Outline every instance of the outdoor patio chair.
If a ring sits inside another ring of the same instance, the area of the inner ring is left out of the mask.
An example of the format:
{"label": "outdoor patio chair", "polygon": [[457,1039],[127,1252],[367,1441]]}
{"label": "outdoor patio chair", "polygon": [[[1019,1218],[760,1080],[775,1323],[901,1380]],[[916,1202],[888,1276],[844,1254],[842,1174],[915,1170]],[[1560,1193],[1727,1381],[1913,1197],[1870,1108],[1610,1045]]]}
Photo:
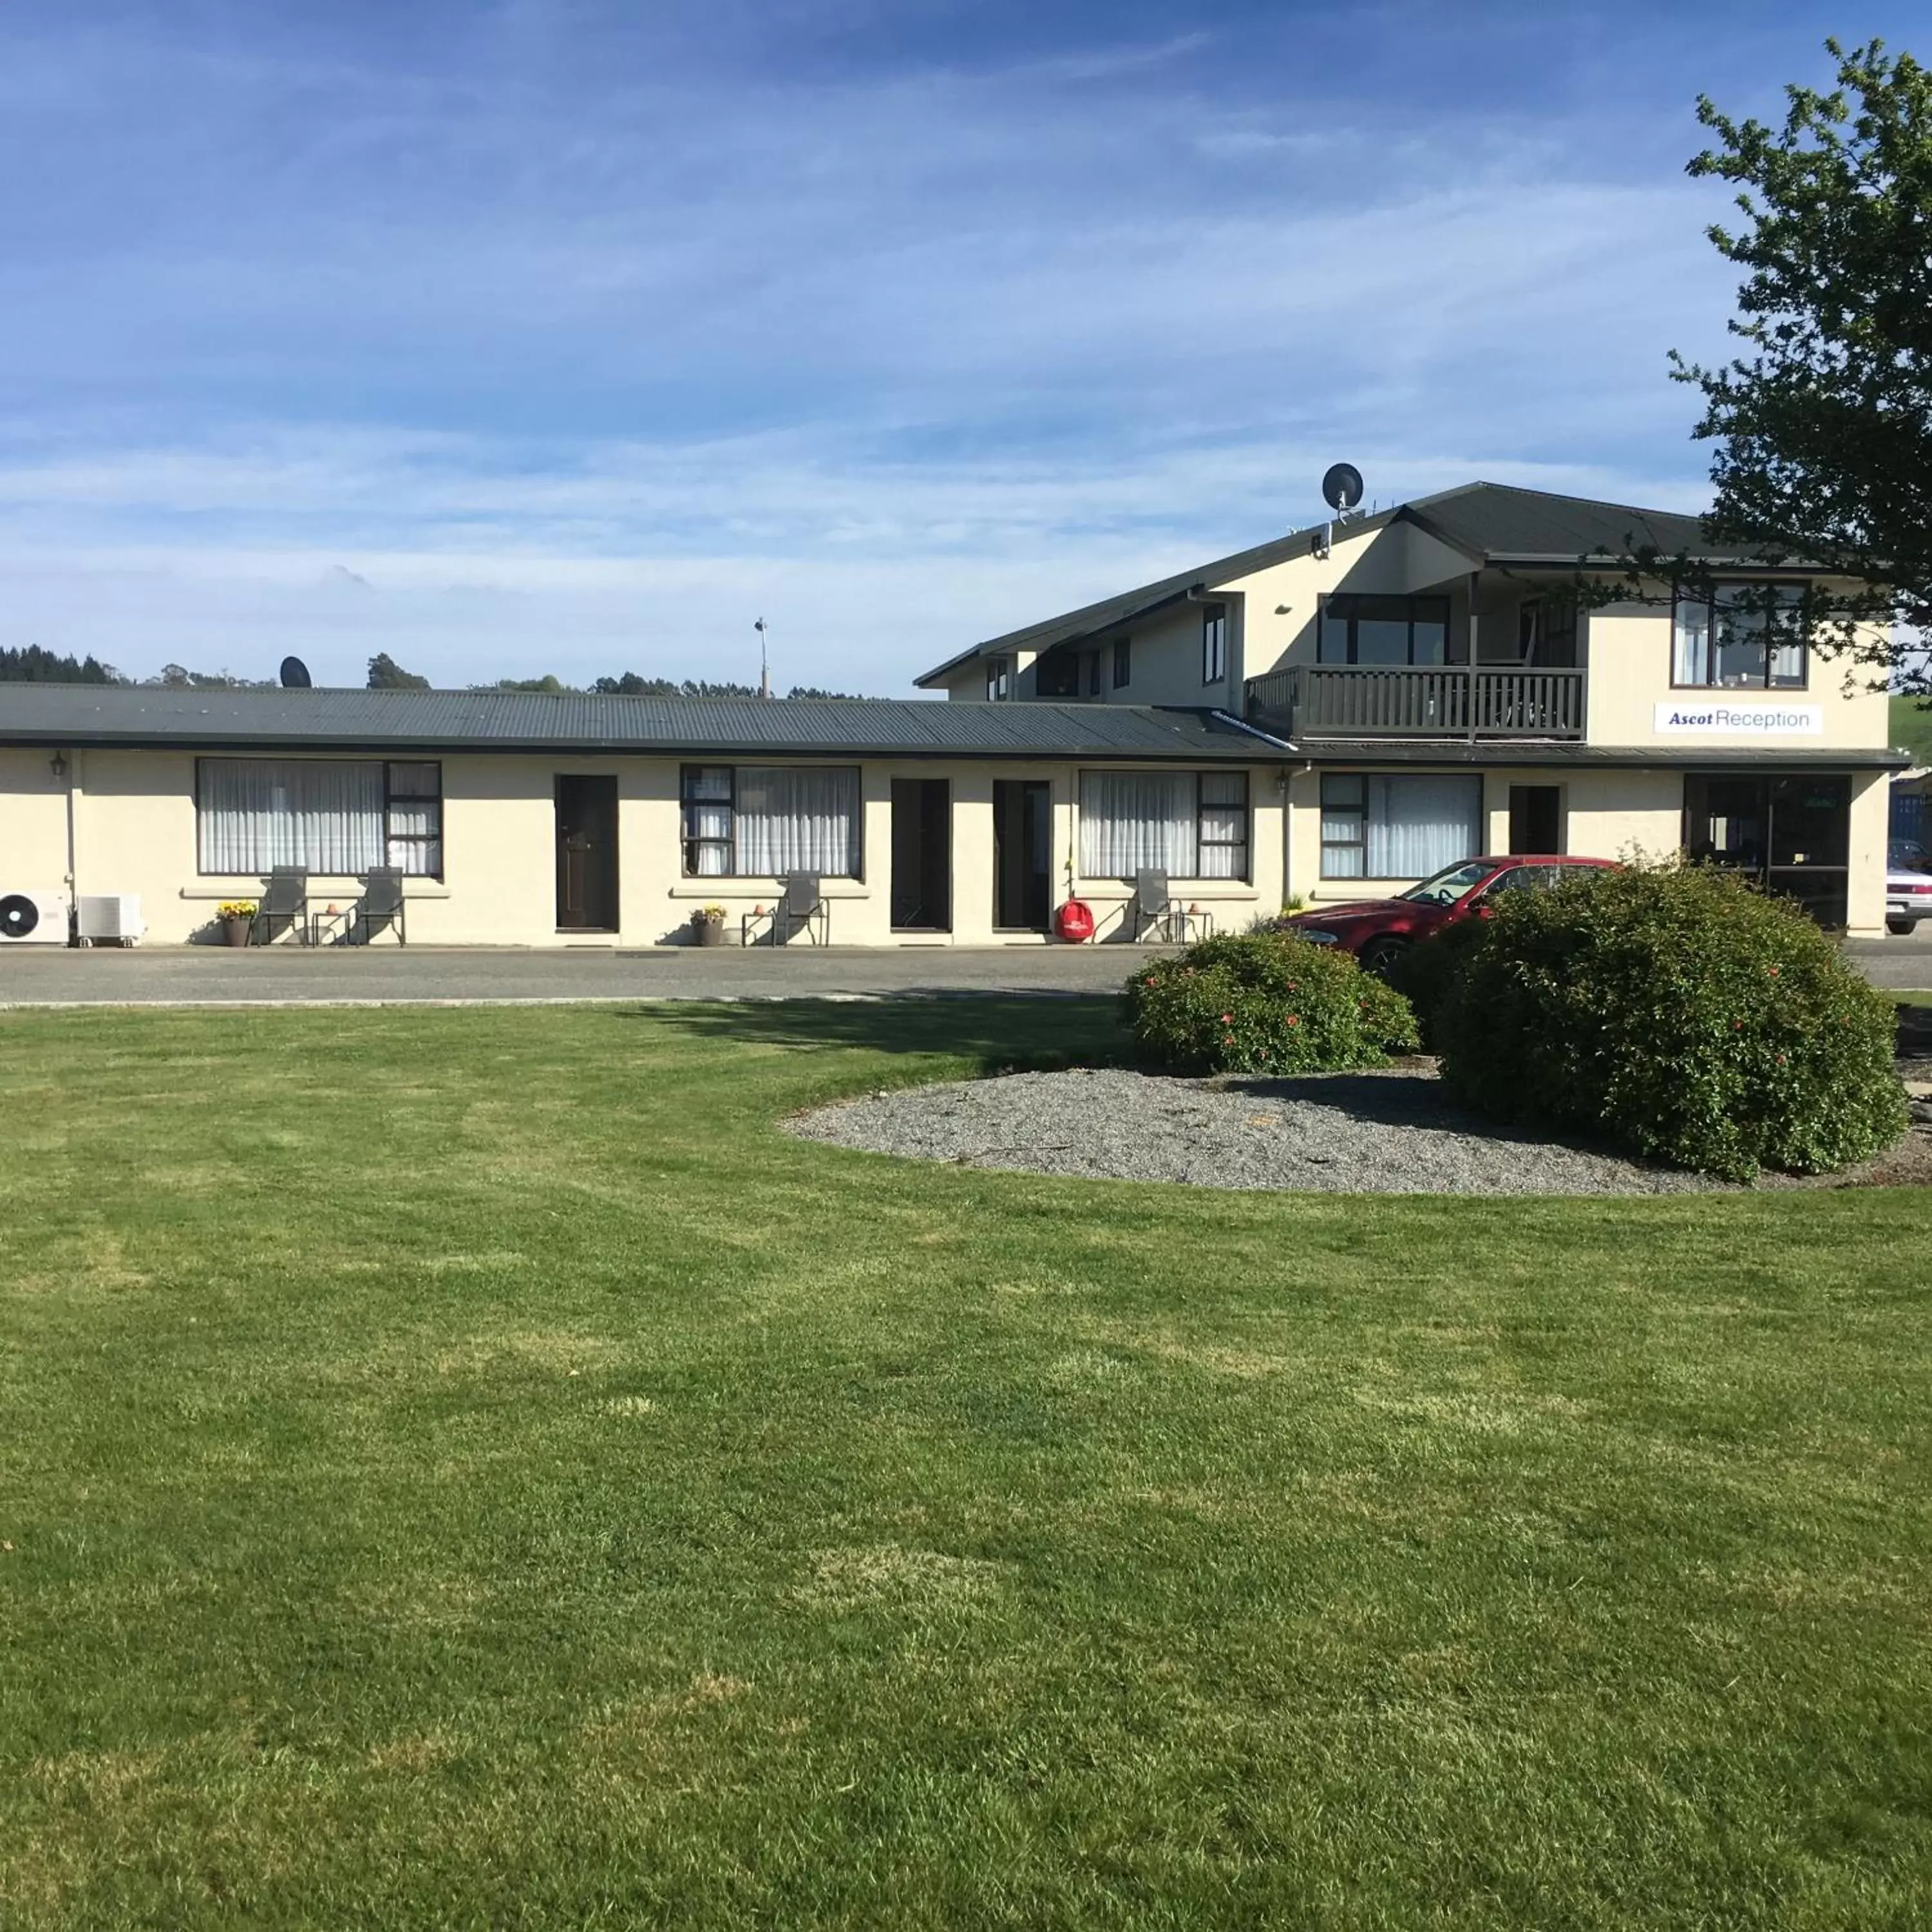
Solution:
{"label": "outdoor patio chair", "polygon": [[802,930],[814,944],[830,944],[830,904],[823,894],[821,876],[816,873],[796,872],[785,874],[784,892],[770,913],[770,943],[774,945],[789,944],[794,933]]}
{"label": "outdoor patio chair", "polygon": [[368,944],[382,931],[393,930],[399,944],[406,944],[406,907],[401,870],[395,868],[373,868],[364,878],[364,892],[351,913],[348,932],[352,944]]}
{"label": "outdoor patio chair", "polygon": [[272,868],[266,882],[249,935],[251,944],[272,945],[284,932],[292,932],[294,944],[307,944],[309,934],[308,910],[308,874],[305,867],[278,867]]}
{"label": "outdoor patio chair", "polygon": [[1174,940],[1176,919],[1181,920],[1184,933],[1186,915],[1172,895],[1168,874],[1163,870],[1143,868],[1136,872],[1134,897],[1130,908],[1132,938],[1137,944],[1144,939],[1150,928],[1157,929],[1170,944]]}

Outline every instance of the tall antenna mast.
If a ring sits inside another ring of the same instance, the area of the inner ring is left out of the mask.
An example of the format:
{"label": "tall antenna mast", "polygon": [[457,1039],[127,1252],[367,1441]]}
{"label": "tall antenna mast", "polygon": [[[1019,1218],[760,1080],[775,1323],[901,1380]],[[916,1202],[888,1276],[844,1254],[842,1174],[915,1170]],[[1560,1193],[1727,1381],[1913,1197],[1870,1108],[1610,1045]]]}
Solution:
{"label": "tall antenna mast", "polygon": [[768,701],[771,697],[766,622],[760,615],[754,622],[754,628],[759,634],[760,642],[760,658],[761,669],[760,697]]}

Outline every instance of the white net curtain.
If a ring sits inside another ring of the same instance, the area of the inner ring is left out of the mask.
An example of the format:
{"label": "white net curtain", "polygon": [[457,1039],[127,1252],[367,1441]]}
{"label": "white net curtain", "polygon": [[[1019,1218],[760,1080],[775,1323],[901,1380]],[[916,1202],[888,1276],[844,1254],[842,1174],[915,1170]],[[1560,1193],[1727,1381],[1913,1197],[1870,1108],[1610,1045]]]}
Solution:
{"label": "white net curtain", "polygon": [[740,767],[736,773],[736,870],[742,877],[780,877],[796,870],[828,877],[856,877],[860,870],[860,786],[856,768]]}
{"label": "white net curtain", "polygon": [[1142,868],[1160,869],[1177,878],[1245,878],[1247,864],[1247,806],[1245,772],[1186,772],[1090,771],[1080,775],[1080,873],[1087,878],[1130,880]]}
{"label": "white net curtain", "polygon": [[262,874],[278,866],[302,866],[314,873],[340,876],[358,874],[386,862],[384,766],[380,762],[206,759],[200,762],[198,824],[200,870],[208,874]]}

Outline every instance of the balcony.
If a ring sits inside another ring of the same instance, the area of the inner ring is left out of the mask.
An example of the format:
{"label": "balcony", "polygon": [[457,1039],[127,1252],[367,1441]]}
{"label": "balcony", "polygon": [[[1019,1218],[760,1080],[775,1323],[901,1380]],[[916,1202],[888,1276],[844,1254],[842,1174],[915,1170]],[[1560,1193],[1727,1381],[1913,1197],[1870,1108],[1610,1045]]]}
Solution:
{"label": "balcony", "polygon": [[1246,682],[1246,717],[1261,728],[1298,742],[1319,739],[1581,740],[1585,734],[1585,675],[1583,670],[1472,666],[1372,666],[1300,664]]}

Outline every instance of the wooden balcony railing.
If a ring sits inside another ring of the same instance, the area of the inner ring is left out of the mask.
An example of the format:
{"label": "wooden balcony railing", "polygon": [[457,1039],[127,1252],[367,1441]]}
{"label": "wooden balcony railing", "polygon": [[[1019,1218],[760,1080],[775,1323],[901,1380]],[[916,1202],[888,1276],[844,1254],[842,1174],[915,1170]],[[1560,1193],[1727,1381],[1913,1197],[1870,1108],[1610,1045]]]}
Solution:
{"label": "wooden balcony railing", "polygon": [[1472,740],[1490,738],[1582,739],[1585,731],[1585,672],[1580,670],[1455,666],[1402,667],[1300,664],[1246,681],[1246,717],[1261,728],[1293,740],[1389,737]]}

